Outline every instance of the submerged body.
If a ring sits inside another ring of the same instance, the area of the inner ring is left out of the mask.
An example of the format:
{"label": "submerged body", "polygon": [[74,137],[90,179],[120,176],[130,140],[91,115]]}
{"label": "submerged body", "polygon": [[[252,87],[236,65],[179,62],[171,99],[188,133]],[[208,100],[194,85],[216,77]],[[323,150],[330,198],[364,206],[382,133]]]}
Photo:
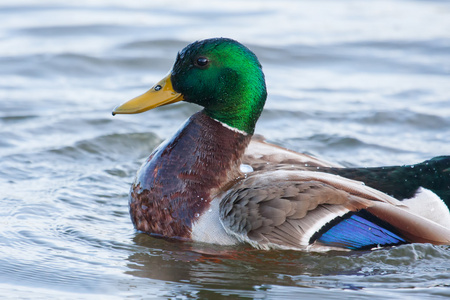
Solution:
{"label": "submerged body", "polygon": [[[305,250],[360,249],[414,242],[427,242],[435,244],[450,244],[450,215],[444,201],[450,202],[450,157],[441,157],[423,164],[422,173],[410,168],[403,167],[348,169],[305,155],[293,152],[252,137],[254,127],[266,100],[264,76],[256,56],[241,44],[229,39],[212,39],[190,44],[178,55],[173,70],[147,93],[115,109],[114,113],[134,113],[182,100],[199,104],[206,108],[192,116],[173,137],[155,150],[138,172],[130,193],[130,210],[132,221],[138,230],[154,235],[227,245],[245,242],[259,248],[276,248]],[[242,164],[248,166],[245,173],[241,171]]]}

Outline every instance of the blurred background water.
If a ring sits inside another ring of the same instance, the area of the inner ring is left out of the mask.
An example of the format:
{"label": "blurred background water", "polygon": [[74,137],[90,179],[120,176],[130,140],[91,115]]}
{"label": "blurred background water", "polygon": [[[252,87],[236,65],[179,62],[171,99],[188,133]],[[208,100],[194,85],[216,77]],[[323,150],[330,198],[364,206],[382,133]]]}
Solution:
{"label": "blurred background water", "polygon": [[135,232],[128,217],[127,193],[135,172],[152,149],[175,131],[182,122],[199,108],[188,103],[159,108],[141,115],[111,117],[111,111],[114,106],[145,91],[171,68],[177,52],[190,42],[203,38],[224,36],[239,40],[255,52],[264,66],[269,94],[268,102],[256,130],[272,142],[349,166],[373,166],[414,163],[450,152],[450,3],[446,1],[393,0],[385,1],[320,0],[316,1],[236,1],[109,1],[105,0],[66,2],[47,0],[35,1],[0,1],[0,295],[5,298],[61,299],[168,298],[176,299],[221,298],[279,299],[308,298],[346,299],[400,298],[435,299],[450,296],[450,246],[410,245],[370,252],[330,253],[302,253],[290,251],[257,251],[244,246],[227,248],[191,243],[174,243]]}

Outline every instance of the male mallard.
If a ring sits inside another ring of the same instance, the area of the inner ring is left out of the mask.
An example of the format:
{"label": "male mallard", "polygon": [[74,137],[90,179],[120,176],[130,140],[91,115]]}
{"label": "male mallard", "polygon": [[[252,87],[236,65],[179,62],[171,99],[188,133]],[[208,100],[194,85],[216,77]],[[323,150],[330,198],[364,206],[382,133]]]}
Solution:
{"label": "male mallard", "polygon": [[231,39],[215,38],[192,43],[180,52],[170,73],[147,92],[115,108],[112,115],[138,113],[181,100],[198,104],[204,109],[190,117],[174,136],[159,146],[150,156],[138,172],[130,193],[130,214],[136,229],[153,235],[226,245],[245,242],[262,249],[274,248],[306,250],[349,249],[369,249],[373,247],[418,242],[437,244],[450,244],[450,215],[447,207],[450,203],[450,156],[440,157],[412,166],[372,168],[345,168],[279,147],[252,136],[267,96],[264,75],[257,57],[246,47]]}

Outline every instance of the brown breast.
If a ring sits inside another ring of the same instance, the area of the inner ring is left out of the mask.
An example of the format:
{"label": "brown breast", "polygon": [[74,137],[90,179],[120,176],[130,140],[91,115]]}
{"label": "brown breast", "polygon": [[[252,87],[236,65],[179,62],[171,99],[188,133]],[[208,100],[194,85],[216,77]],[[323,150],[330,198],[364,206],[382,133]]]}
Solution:
{"label": "brown breast", "polygon": [[130,210],[131,218],[137,230],[167,237],[190,238],[191,225],[209,206],[212,198],[222,188],[240,176],[239,167],[244,152],[251,138],[251,135],[245,135],[224,126],[201,111],[191,117],[173,137],[158,147],[140,169],[130,192]]}

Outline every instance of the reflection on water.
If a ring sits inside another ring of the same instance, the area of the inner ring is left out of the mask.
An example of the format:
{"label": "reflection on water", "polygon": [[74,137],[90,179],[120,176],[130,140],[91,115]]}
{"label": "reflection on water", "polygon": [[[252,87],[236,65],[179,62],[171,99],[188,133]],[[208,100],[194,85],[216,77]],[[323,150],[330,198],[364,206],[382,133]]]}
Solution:
{"label": "reflection on water", "polygon": [[[147,251],[134,253],[128,258],[129,262],[127,266],[131,269],[126,273],[135,276],[192,285],[187,289],[207,294],[227,290],[232,295],[239,295],[245,291],[256,291],[260,288],[270,291],[276,286],[307,288],[315,287],[354,291],[378,288],[389,289],[411,289],[448,286],[447,269],[446,262],[450,257],[449,247],[437,247],[429,245],[407,245],[373,251],[313,253],[307,253],[292,251],[262,251],[243,246],[226,248],[209,245],[162,240],[153,238],[143,234],[137,234],[134,239],[135,244],[145,247]],[[443,265],[433,268],[432,274],[441,274],[431,281],[429,265],[433,261]],[[286,295],[294,296],[299,290],[288,291]],[[248,292],[247,297],[253,298],[256,294]]]}
{"label": "reflection on water", "polygon": [[[129,273],[138,276],[178,282],[197,280],[210,284],[235,286],[240,285],[251,285],[256,284],[247,278],[253,278],[249,274],[257,270],[261,274],[255,277],[268,276],[273,276],[277,269],[283,269],[291,267],[295,274],[302,273],[302,267],[301,258],[306,254],[292,251],[260,251],[247,246],[231,247],[219,247],[212,245],[174,241],[159,240],[140,233],[134,239],[134,243],[152,250],[150,252],[136,253],[129,257],[130,262],[135,263],[128,266],[134,270]],[[243,273],[241,267],[246,264],[247,271]],[[275,283],[271,281],[262,283]]]}
{"label": "reflection on water", "polygon": [[237,39],[255,51],[264,66],[269,94],[267,104],[256,130],[272,141],[298,151],[308,152],[342,164],[371,166],[414,163],[442,154],[449,154],[450,118],[449,86],[450,64],[450,4],[444,1],[277,1],[195,1],[189,4],[176,0],[168,6],[166,1],[85,1],[70,3],[48,0],[38,2],[21,0],[0,5],[0,241],[0,296],[15,298],[53,299],[146,298],[223,298],[227,297],[283,299],[304,298],[433,298],[449,296],[450,248],[445,246],[410,245],[367,252],[304,253],[291,251],[258,251],[247,246],[223,247],[157,239],[134,231],[128,215],[127,194],[136,171],[149,153],[164,139],[171,135],[199,107],[180,103],[139,115],[111,117],[112,107],[145,91],[170,69],[177,52],[188,43],[201,38],[224,36]]}

